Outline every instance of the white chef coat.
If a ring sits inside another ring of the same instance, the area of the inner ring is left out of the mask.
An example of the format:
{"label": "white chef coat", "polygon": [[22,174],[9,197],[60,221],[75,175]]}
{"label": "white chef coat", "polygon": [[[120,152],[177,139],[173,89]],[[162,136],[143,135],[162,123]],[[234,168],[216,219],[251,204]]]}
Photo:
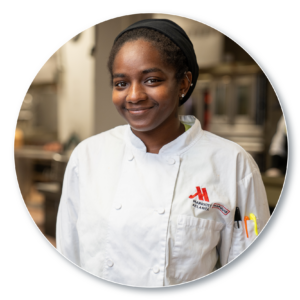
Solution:
{"label": "white chef coat", "polygon": [[256,216],[259,233],[270,217],[266,195],[258,167],[250,155],[236,144],[201,129],[199,121],[194,116],[181,116],[181,122],[193,126],[176,139],[161,148],[158,154],[147,153],[146,148],[142,141],[132,133],[129,125],[121,126],[89,138],[78,145],[72,154],[66,170],[57,222],[57,248],[63,255],[83,269],[99,277],[122,284],[134,286],[155,287],[178,284],[199,278],[210,273],[216,269],[217,262],[223,266],[242,252],[255,238],[253,221],[248,221],[249,239],[245,233],[244,222],[240,222],[239,230],[234,223],[234,216],[236,205],[240,208],[242,218],[252,213]]}

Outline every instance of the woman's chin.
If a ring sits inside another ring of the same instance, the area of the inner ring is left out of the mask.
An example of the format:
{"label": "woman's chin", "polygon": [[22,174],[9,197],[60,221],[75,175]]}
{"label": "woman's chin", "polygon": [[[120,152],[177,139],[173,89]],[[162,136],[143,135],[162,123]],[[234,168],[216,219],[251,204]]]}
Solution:
{"label": "woman's chin", "polygon": [[146,132],[151,131],[157,127],[158,126],[156,126],[152,124],[141,122],[129,122],[129,124],[132,130],[140,132]]}

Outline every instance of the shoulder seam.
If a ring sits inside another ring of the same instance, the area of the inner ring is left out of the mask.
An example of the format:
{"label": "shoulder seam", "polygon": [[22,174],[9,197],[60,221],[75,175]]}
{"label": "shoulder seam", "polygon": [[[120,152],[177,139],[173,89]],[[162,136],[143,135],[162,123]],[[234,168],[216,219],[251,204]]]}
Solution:
{"label": "shoulder seam", "polygon": [[249,177],[253,176],[255,173],[259,173],[260,175],[260,171],[258,169],[254,169],[253,171],[245,176],[241,179],[237,181],[237,184],[239,184],[244,180]]}

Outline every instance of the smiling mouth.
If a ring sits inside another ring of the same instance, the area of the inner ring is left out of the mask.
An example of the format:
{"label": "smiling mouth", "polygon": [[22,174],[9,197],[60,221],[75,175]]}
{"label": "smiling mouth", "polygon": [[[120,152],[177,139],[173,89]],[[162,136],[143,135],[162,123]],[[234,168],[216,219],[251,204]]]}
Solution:
{"label": "smiling mouth", "polygon": [[153,107],[139,108],[135,108],[129,109],[125,108],[130,114],[137,115],[143,114],[147,112],[155,106],[151,106]]}

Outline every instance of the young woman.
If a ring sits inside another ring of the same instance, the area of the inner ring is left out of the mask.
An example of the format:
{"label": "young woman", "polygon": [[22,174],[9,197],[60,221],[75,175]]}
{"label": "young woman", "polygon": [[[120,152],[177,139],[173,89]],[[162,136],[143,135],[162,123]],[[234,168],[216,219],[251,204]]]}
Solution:
{"label": "young woman", "polygon": [[[238,145],[202,130],[199,121],[193,116],[178,116],[178,109],[190,96],[197,82],[198,68],[193,46],[185,32],[176,24],[168,20],[142,20],[130,26],[118,35],[112,48],[108,64],[113,86],[112,100],[118,111],[127,121],[128,125],[118,127],[85,140],[74,150],[66,170],[57,223],[57,248],[65,257],[92,274],[111,281],[128,285],[154,287],[177,284],[193,280],[209,274],[219,266],[223,266],[242,252],[263,228],[270,216],[266,195],[259,170],[252,157]],[[235,214],[237,206],[242,217],[235,221]],[[244,217],[252,217],[244,222]]]}

